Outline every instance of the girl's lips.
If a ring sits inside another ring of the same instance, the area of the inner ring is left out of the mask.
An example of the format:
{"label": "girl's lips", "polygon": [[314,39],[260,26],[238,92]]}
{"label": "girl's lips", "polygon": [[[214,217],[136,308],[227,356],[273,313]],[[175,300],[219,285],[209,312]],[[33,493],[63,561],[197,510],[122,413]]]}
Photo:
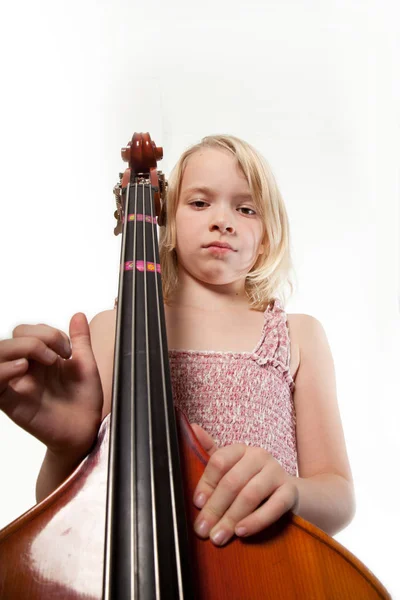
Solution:
{"label": "girl's lips", "polygon": [[205,249],[221,254],[223,254],[228,252],[232,252],[234,251],[230,248],[223,247],[211,245],[205,248]]}

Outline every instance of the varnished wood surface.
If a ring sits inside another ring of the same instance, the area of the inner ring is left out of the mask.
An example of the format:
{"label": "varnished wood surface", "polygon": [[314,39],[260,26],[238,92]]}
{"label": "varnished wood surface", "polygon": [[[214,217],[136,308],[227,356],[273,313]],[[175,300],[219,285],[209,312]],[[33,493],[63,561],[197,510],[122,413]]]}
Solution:
{"label": "varnished wood surface", "polygon": [[[356,600],[389,599],[389,594],[378,580],[358,559],[331,537],[301,518],[290,513],[262,533],[245,541],[236,538],[225,547],[217,548],[208,540],[202,540],[194,534],[192,526],[198,512],[192,501],[194,490],[206,464],[207,458],[182,413],[178,412],[182,471],[185,484],[191,548],[198,598],[206,600],[285,600],[302,599]],[[101,426],[96,447],[71,476],[52,495],[23,515],[0,532],[0,600],[100,600],[102,596],[102,582],[109,427],[109,418],[105,417]]]}
{"label": "varnished wood surface", "polygon": [[102,421],[96,445],[92,452],[60,487],[47,498],[13,522],[0,532],[0,600],[76,600],[80,599],[97,600],[102,597],[102,580],[108,459],[109,416]]}
{"label": "varnished wood surface", "polygon": [[[226,547],[217,548],[208,540],[202,540],[195,535],[191,537],[192,560],[196,568],[194,575],[199,598],[211,600],[291,600],[295,599],[308,600],[364,600],[390,598],[388,592],[367,567],[339,543],[317,527],[290,512],[283,516],[280,520],[258,535],[247,539],[234,538]],[[208,457],[199,444],[183,413],[179,412],[180,427],[181,467],[187,493],[186,504],[189,521],[193,523],[199,511],[195,507],[192,500],[197,483],[204,469]]]}

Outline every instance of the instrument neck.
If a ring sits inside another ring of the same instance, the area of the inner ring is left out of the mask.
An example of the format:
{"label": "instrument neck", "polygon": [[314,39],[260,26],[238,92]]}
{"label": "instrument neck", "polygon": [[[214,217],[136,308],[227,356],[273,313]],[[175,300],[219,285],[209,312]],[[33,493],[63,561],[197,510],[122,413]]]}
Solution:
{"label": "instrument neck", "polygon": [[117,311],[117,322],[114,363],[106,526],[106,539],[104,581],[103,587],[106,599],[111,600],[126,598],[162,598],[168,589],[168,597],[178,598],[191,597],[191,575],[188,561],[189,554],[178,445],[169,364],[157,234],[153,192],[149,181],[127,185],[123,193],[124,214]]}

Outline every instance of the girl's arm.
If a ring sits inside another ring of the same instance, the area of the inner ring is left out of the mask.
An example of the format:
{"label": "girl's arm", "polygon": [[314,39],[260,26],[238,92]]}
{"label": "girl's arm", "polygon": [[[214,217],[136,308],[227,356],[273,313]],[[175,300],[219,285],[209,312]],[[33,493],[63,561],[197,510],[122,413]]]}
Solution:
{"label": "girl's arm", "polygon": [[54,490],[60,486],[75,469],[86,456],[72,456],[68,454],[63,455],[55,455],[48,448],[47,450],[36,483],[36,499],[38,503],[48,497]]}
{"label": "girl's arm", "polygon": [[296,379],[294,398],[297,420],[296,426],[297,434],[298,468],[299,477],[292,477],[292,481],[297,487],[299,494],[299,502],[295,512],[332,536],[348,525],[355,515],[355,499],[352,475],[347,453],[337,399],[335,371],[333,359],[324,329],[318,320],[308,315],[298,315],[298,331],[300,347],[300,364]]}
{"label": "girl's arm", "polygon": [[[103,392],[103,406],[101,420],[110,412],[112,379],[115,320],[115,310],[108,310],[97,314],[91,321],[89,325],[91,345],[99,373]],[[56,454],[47,449],[36,483],[36,498],[38,503],[56,489],[75,469],[86,456],[87,452],[83,454],[74,452],[60,454]]]}

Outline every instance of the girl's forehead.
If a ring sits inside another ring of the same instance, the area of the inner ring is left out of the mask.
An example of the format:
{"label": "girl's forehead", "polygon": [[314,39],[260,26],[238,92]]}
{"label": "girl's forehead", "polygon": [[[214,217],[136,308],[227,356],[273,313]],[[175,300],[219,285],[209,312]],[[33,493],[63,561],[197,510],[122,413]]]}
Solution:
{"label": "girl's forehead", "polygon": [[195,179],[197,183],[207,183],[204,181],[199,181],[204,177],[209,181],[227,183],[233,179],[237,182],[241,178],[244,188],[248,187],[247,181],[236,158],[229,151],[222,149],[205,148],[197,151],[188,158],[183,174],[182,181],[182,190],[191,184]]}
{"label": "girl's forehead", "polygon": [[206,167],[211,167],[217,164],[231,164],[233,165],[238,164],[236,158],[228,151],[222,148],[221,149],[213,148],[203,148],[198,150],[189,156],[186,162],[186,170],[191,170],[195,168]]}

